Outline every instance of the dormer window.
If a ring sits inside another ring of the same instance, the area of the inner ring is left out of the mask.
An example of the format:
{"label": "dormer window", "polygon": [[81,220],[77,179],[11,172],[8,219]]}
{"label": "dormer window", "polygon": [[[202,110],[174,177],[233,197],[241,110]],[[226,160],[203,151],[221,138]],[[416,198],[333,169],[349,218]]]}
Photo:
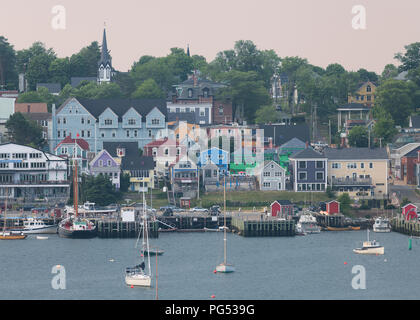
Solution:
{"label": "dormer window", "polygon": [[125,155],[125,148],[117,148],[117,153],[118,157],[124,157]]}
{"label": "dormer window", "polygon": [[371,92],[371,87],[369,84],[366,89],[367,92]]}
{"label": "dormer window", "polygon": [[203,90],[203,97],[206,98],[209,96],[209,90],[210,89],[206,88],[204,89]]}
{"label": "dormer window", "polygon": [[105,119],[104,123],[106,124],[104,125],[112,125],[113,122],[112,119]]}
{"label": "dormer window", "polygon": [[160,120],[158,119],[152,119],[152,125],[159,125],[160,124]]}
{"label": "dormer window", "polygon": [[191,98],[193,97],[193,90],[192,89],[188,89],[188,97]]}
{"label": "dormer window", "polygon": [[132,119],[128,119],[128,125],[135,125],[136,123],[136,119],[130,118]]}

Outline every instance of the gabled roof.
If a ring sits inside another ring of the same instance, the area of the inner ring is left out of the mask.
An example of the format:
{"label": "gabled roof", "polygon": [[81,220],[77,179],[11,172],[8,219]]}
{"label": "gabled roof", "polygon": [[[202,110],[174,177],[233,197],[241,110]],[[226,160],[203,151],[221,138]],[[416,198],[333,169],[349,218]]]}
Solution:
{"label": "gabled roof", "polygon": [[289,200],[275,200],[271,205],[271,206],[276,202],[280,204],[281,205],[292,205],[292,202]]}
{"label": "gabled roof", "polygon": [[292,156],[291,159],[326,159],[327,157],[318,152],[311,148],[307,148],[301,151],[300,151]]}
{"label": "gabled roof", "polygon": [[71,145],[77,144],[81,148],[84,150],[89,150],[89,145],[87,141],[81,138],[77,138],[75,139],[71,138],[71,134],[64,139],[56,146],[54,150],[57,150],[61,145],[66,144],[73,144]]}
{"label": "gabled roof", "polygon": [[96,155],[92,160],[91,162],[90,160],[90,165],[92,165],[101,157],[102,157],[103,154],[107,154],[111,161],[115,162],[113,163],[115,164],[119,166],[119,165],[109,153],[108,151],[104,149],[105,150],[103,150]]}
{"label": "gabled roof", "polygon": [[121,168],[124,170],[153,170],[154,168],[154,162],[153,157],[145,156],[126,156],[122,158]]}
{"label": "gabled roof", "polygon": [[44,87],[48,89],[49,93],[60,93],[61,89],[61,84],[59,83],[37,83],[37,91],[40,87]]}
{"label": "gabled roof", "polygon": [[97,83],[98,80],[97,77],[71,77],[70,81],[73,88],[77,87],[80,83],[84,81]]}
{"label": "gabled roof", "polygon": [[308,142],[310,143],[310,131],[308,125],[304,123],[293,125],[260,125],[259,128],[264,130],[264,136],[265,138],[269,137],[273,138],[273,145],[279,146],[289,141],[294,138],[297,138],[305,143]]}
{"label": "gabled roof", "polygon": [[139,156],[139,152],[138,143],[136,142],[103,142],[103,149],[107,150],[109,154],[113,157],[118,157],[117,150],[118,149],[125,149],[125,155],[129,157]]}
{"label": "gabled roof", "polygon": [[191,112],[169,112],[167,113],[168,119],[168,121],[185,121],[192,124],[195,123],[196,123],[196,118],[195,113]]}
{"label": "gabled roof", "polygon": [[405,154],[403,157],[413,158],[417,158],[418,157],[418,153],[420,150],[420,146],[419,146]]}
{"label": "gabled roof", "polygon": [[[122,118],[130,108],[134,108],[142,117],[142,121],[145,122],[146,120],[146,116],[156,107],[165,117],[167,120],[167,112],[166,103],[165,99],[98,99],[94,100],[86,99],[77,99],[82,106],[97,119],[109,107],[118,117],[121,122]],[[59,112],[65,104],[63,104],[58,111]]]}
{"label": "gabled roof", "polygon": [[384,160],[388,159],[388,155],[385,148],[349,148],[337,149],[327,148],[324,152],[326,157],[330,160]]}
{"label": "gabled roof", "polygon": [[48,112],[47,103],[15,103],[15,112],[26,113],[46,113]]}
{"label": "gabled roof", "polygon": [[301,140],[297,138],[292,138],[292,139],[281,145],[280,148],[306,148],[306,143]]}
{"label": "gabled roof", "polygon": [[410,128],[420,128],[420,116],[415,115],[417,116],[411,116],[410,119]]}

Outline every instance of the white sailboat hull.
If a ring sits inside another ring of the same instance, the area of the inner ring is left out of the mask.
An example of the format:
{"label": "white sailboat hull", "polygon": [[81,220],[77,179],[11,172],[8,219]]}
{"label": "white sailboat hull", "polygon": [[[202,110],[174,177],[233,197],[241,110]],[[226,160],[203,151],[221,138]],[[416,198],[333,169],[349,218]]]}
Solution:
{"label": "white sailboat hull", "polygon": [[26,234],[57,234],[58,230],[58,225],[50,225],[52,226],[47,226],[38,228],[28,229],[23,229],[23,233]]}
{"label": "white sailboat hull", "polygon": [[383,255],[384,253],[384,247],[377,247],[375,248],[363,248],[353,249],[354,253],[360,254],[371,255],[369,254],[376,255]]}
{"label": "white sailboat hull", "polygon": [[125,281],[128,286],[133,286],[150,287],[151,285],[151,277],[148,275],[141,274],[137,274],[135,275],[126,275],[125,280]]}
{"label": "white sailboat hull", "polygon": [[380,228],[373,226],[373,231],[377,233],[387,233],[391,232],[391,228]]}
{"label": "white sailboat hull", "polygon": [[216,271],[220,273],[231,273],[235,271],[235,270],[234,266],[227,264],[221,264],[216,267]]}

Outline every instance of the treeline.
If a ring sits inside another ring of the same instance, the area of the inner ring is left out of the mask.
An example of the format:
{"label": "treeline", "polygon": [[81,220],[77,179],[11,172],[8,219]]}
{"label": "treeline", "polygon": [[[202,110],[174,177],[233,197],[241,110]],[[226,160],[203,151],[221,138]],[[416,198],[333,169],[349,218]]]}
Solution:
{"label": "treeline", "polygon": [[[416,111],[416,107],[419,103],[420,69],[420,42],[406,46],[406,52],[394,55],[401,66],[387,65],[381,75],[362,68],[356,71],[347,71],[341,64],[333,63],[324,68],[310,64],[306,59],[298,57],[281,57],[273,50],[259,50],[252,41],[237,40],[232,49],[219,52],[214,60],[209,62],[201,55],[190,55],[180,48],[172,48],[166,57],[143,56],[136,61],[128,72],[117,72],[114,83],[106,85],[82,82],[77,88],[70,87],[70,77],[96,77],[101,48],[96,41],[69,57],[59,58],[52,48],[46,48],[41,42],[36,42],[28,49],[16,51],[6,38],[0,36],[0,84],[9,89],[17,89],[17,74],[25,71],[30,91],[18,97],[21,102],[43,102],[59,104],[69,97],[94,98],[164,98],[171,94],[174,85],[187,79],[189,74],[196,70],[204,77],[214,81],[225,83],[229,86],[218,91],[218,99],[232,99],[235,113],[250,123],[276,120],[273,112],[274,104],[280,105],[285,112],[310,112],[312,107],[316,106],[320,124],[335,116],[337,106],[347,103],[348,95],[354,93],[363,82],[371,81],[378,85],[377,96],[377,105],[374,113],[378,122],[376,135],[388,141],[393,135],[395,125],[405,125],[409,115]],[[275,73],[284,79],[283,88],[286,94],[280,101],[273,101],[269,93],[272,83],[271,79]],[[49,95],[47,91],[42,89],[36,92],[36,84],[42,82],[59,82],[63,89],[58,97]],[[404,70],[411,81],[400,81],[392,79]],[[294,94],[296,88],[298,93],[298,106],[294,104]]]}

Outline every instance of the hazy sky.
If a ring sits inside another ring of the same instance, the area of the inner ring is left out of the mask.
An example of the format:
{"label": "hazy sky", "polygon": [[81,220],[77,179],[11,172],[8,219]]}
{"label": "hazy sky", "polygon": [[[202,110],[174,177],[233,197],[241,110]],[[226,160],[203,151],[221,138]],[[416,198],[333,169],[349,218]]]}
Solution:
{"label": "hazy sky", "polygon": [[[126,72],[141,55],[163,56],[168,54],[171,47],[186,47],[189,42],[192,54],[204,55],[210,62],[219,51],[232,48],[236,40],[251,40],[261,49],[274,49],[279,56],[298,56],[307,58],[310,63],[324,67],[331,63],[339,63],[349,70],[356,70],[362,67],[379,73],[387,63],[397,63],[393,58],[394,54],[404,50],[404,45],[420,40],[420,1],[415,0],[227,0],[72,0],[0,0],[0,35],[4,36],[18,49],[27,48],[35,41],[41,41],[53,49],[60,57],[69,56],[94,41],[102,42],[102,32],[105,21],[107,26],[108,43],[115,69]],[[366,30],[356,30],[352,28],[352,8],[356,5],[363,5],[366,9]],[[62,5],[66,10],[66,30],[53,30],[51,23],[56,14],[52,14],[52,7]]]}

